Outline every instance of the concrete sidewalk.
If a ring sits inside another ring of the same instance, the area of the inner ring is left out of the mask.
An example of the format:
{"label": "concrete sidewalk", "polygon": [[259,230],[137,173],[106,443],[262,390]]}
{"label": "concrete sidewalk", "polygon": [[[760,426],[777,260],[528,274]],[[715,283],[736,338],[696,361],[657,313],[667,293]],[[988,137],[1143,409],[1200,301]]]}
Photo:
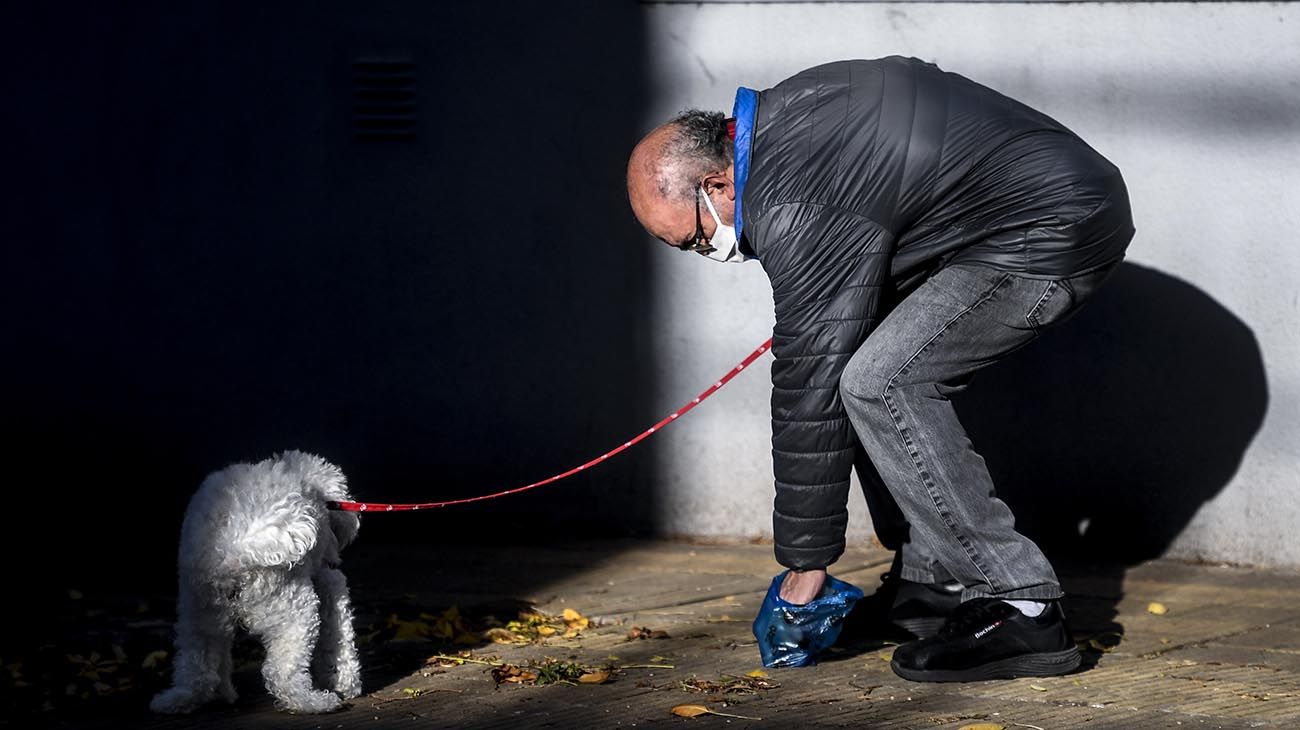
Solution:
{"label": "concrete sidewalk", "polygon": [[[105,728],[361,728],[816,727],[954,728],[992,722],[1007,728],[1300,728],[1300,584],[1296,575],[1164,561],[1123,569],[1092,567],[1063,570],[1073,630],[1086,650],[1084,668],[1072,676],[950,685],[917,684],[897,678],[889,669],[890,642],[866,639],[835,653],[816,667],[768,671],[766,677],[748,676],[761,666],[749,625],[775,570],[769,545],[710,546],[672,542],[591,543],[559,547],[423,548],[362,544],[353,547],[346,563],[362,635],[367,693],[341,712],[325,716],[299,716],[275,711],[260,684],[255,655],[245,657],[236,677],[243,698],[233,707],[214,707],[190,717],[157,717],[144,710],[147,694],[123,710],[72,719],[46,716],[48,725]],[[505,622],[530,605],[551,616],[571,608],[592,622],[571,639],[562,630],[533,644],[454,643],[424,635],[442,630],[469,642],[487,625]],[[547,658],[589,668],[614,667],[603,684],[495,682],[490,664],[514,664],[523,674]],[[853,549],[835,567],[835,574],[871,592],[891,557],[883,550]],[[669,708],[691,703],[752,720],[713,715],[674,717]],[[426,663],[428,656],[468,651],[465,664]],[[1168,608],[1164,616],[1148,612],[1153,601]]]}

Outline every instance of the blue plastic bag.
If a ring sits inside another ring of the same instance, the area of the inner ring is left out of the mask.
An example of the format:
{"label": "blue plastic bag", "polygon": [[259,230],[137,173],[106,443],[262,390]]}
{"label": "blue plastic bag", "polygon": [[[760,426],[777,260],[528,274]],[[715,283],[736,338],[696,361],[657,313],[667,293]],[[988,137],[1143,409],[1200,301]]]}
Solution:
{"label": "blue plastic bag", "polygon": [[844,620],[858,600],[863,597],[863,591],[857,587],[828,575],[822,590],[813,601],[802,605],[792,604],[780,598],[779,592],[787,571],[775,576],[753,625],[764,667],[795,667],[815,664],[817,655],[831,646],[839,636]]}

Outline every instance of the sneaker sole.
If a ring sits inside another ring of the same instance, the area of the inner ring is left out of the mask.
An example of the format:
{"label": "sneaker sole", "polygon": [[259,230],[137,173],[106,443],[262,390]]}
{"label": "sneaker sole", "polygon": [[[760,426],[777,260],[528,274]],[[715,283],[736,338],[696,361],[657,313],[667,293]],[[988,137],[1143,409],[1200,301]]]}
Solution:
{"label": "sneaker sole", "polygon": [[893,619],[890,623],[921,639],[931,638],[937,634],[947,620],[943,617],[925,617],[921,618]]}
{"label": "sneaker sole", "polygon": [[964,682],[1032,676],[1054,676],[1068,673],[1078,668],[1081,662],[1081,655],[1076,647],[1064,651],[1016,656],[961,670],[916,670],[900,666],[896,660],[891,661],[891,668],[899,677],[918,682]]}

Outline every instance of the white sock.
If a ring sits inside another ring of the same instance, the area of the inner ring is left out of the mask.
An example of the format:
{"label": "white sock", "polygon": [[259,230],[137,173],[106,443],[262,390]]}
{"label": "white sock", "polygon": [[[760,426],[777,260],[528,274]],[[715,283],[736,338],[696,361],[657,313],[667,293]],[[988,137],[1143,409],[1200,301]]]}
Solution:
{"label": "white sock", "polygon": [[1023,614],[1031,618],[1039,616],[1047,607],[1047,603],[1030,600],[1004,600],[1004,602],[1014,607]]}

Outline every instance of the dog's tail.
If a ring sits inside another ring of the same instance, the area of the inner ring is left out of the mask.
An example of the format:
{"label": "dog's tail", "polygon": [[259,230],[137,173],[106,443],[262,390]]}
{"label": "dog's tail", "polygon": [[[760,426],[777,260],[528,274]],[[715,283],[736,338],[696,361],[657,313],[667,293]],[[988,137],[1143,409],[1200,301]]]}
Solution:
{"label": "dog's tail", "polygon": [[297,563],[304,559],[316,545],[321,521],[328,518],[322,506],[299,493],[277,494],[275,499],[250,510],[248,519],[241,524],[228,526],[228,539],[224,542],[231,547],[222,558],[222,572],[234,573],[254,568],[283,567]]}

